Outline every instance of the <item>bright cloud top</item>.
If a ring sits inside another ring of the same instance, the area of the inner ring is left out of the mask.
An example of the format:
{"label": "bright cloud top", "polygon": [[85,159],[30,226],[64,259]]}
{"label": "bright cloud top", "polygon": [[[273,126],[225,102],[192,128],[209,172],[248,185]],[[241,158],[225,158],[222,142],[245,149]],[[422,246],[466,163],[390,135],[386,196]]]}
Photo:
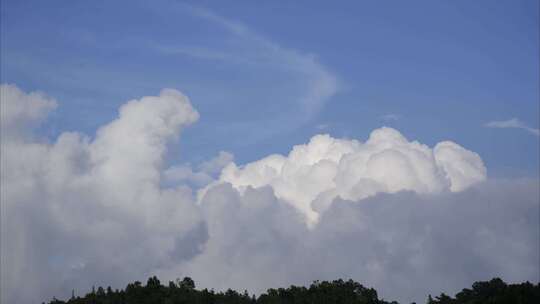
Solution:
{"label": "bright cloud top", "polygon": [[433,149],[415,141],[409,141],[395,129],[384,127],[372,132],[367,141],[363,143],[357,140],[337,139],[327,135],[317,135],[311,138],[308,144],[295,146],[288,156],[272,155],[240,167],[233,163],[225,167],[218,182],[226,182],[242,192],[249,186],[257,188],[265,186],[271,186],[277,197],[290,203],[305,214],[310,225],[316,222],[320,212],[326,209],[336,197],[348,200],[360,200],[379,193],[394,193],[406,190],[421,193],[439,193],[445,191],[462,191],[473,184],[486,179],[486,169],[479,155],[449,141],[440,142]]}

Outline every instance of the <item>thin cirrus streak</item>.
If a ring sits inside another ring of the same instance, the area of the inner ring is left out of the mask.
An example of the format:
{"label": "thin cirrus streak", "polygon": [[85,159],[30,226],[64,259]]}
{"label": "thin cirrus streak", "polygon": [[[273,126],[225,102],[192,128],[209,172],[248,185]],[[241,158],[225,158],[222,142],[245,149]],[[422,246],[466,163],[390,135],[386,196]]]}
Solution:
{"label": "thin cirrus streak", "polygon": [[522,129],[534,135],[539,136],[540,136],[540,131],[539,129],[528,126],[523,122],[516,118],[512,118],[512,119],[501,121],[492,121],[485,124],[484,125],[485,127],[492,128],[513,128]]}
{"label": "thin cirrus streak", "polygon": [[[186,46],[162,45],[154,46],[155,49],[163,53],[184,55],[211,60],[220,60],[243,65],[256,65],[277,67],[285,73],[291,74],[304,82],[305,91],[292,102],[297,104],[300,108],[300,113],[295,113],[294,121],[304,123],[310,120],[321,111],[324,106],[339,90],[339,82],[336,75],[318,61],[315,55],[299,51],[279,45],[270,39],[258,33],[240,22],[226,18],[206,8],[188,5],[181,5],[182,9],[193,15],[222,28],[230,35],[238,39],[239,43],[234,44],[233,50],[229,52],[198,46]],[[275,120],[291,119],[279,117]],[[288,121],[289,128],[292,122]]]}

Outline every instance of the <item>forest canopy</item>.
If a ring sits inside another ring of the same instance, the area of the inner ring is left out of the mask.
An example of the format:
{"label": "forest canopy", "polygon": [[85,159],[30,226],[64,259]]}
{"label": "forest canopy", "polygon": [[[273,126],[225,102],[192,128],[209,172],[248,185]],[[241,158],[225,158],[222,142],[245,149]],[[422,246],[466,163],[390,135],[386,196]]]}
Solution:
{"label": "forest canopy", "polygon": [[[332,304],[399,304],[395,301],[389,302],[379,298],[376,289],[368,288],[353,280],[315,281],[308,287],[298,286],[293,285],[287,288],[269,289],[257,297],[253,295],[249,295],[247,291],[240,292],[230,289],[218,292],[206,289],[197,289],[194,281],[189,276],[181,280],[171,281],[166,285],[161,284],[158,278],[154,276],[149,278],[145,286],[139,280],[128,284],[124,290],[114,290],[110,287],[92,287],[92,291],[82,297],[75,296],[74,292],[69,300],[65,301],[54,299],[47,304],[192,304],[297,304],[315,304],[319,303]],[[527,282],[516,284],[507,284],[498,277],[488,281],[475,282],[471,288],[465,288],[452,297],[443,293],[434,297],[427,295],[426,304],[473,304],[488,303],[492,304],[505,303],[523,304],[528,303],[540,303],[540,283],[534,284]]]}

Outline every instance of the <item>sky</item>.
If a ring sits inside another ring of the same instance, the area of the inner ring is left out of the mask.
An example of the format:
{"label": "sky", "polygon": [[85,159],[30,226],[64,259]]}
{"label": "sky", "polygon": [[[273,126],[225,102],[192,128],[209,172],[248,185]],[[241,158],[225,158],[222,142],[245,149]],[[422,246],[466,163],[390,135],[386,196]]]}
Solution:
{"label": "sky", "polygon": [[164,87],[176,88],[188,95],[201,115],[201,122],[189,129],[178,148],[187,151],[177,160],[198,163],[222,150],[233,151],[237,160],[244,163],[274,152],[285,153],[291,145],[305,141],[315,134],[325,132],[339,137],[366,138],[368,130],[385,125],[396,127],[412,138],[432,145],[441,139],[455,140],[481,154],[493,176],[538,176],[538,139],[524,130],[485,128],[486,122],[516,119],[532,129],[539,129],[538,1],[503,1],[499,3],[458,1],[420,1],[412,5],[405,3],[379,4],[375,1],[345,1],[337,5],[315,2],[290,4],[270,1],[263,4],[241,1],[233,5],[208,2],[157,1],[151,5],[146,2],[73,1],[60,4],[7,0],[2,2],[1,82],[16,84],[25,90],[46,92],[61,104],[42,131],[53,137],[65,129],[93,134],[99,126],[113,118],[119,105],[131,99],[156,93]]}
{"label": "sky", "polygon": [[[343,1],[335,4],[322,1],[238,1],[225,3],[216,1],[81,1],[57,2],[1,0],[0,15],[1,144],[2,302],[21,303],[68,296],[75,287],[82,294],[88,286],[110,284],[117,288],[155,273],[168,280],[188,274],[204,287],[220,289],[232,287],[257,293],[267,288],[347,276],[375,288],[388,300],[423,302],[429,293],[454,292],[477,280],[499,276],[508,281],[538,280],[539,240],[539,126],[540,114],[539,1]],[[23,297],[17,289],[23,282],[35,290]]]}

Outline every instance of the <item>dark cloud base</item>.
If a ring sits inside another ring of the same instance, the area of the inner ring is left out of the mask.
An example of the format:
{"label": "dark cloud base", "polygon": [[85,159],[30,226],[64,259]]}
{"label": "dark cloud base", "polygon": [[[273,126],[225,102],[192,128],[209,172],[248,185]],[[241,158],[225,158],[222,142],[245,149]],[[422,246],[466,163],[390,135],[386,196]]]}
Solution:
{"label": "dark cloud base", "polygon": [[189,273],[206,287],[222,288],[235,287],[260,292],[265,288],[296,284],[305,285],[315,279],[351,278],[380,291],[385,297],[405,301],[423,301],[426,294],[442,292],[452,293],[473,282],[499,276],[510,282],[528,281],[539,282],[539,189],[537,180],[489,181],[459,193],[446,193],[435,195],[421,195],[411,192],[383,194],[357,202],[336,199],[313,230],[306,229],[301,219],[289,205],[276,200],[270,189],[248,190],[243,197],[226,185],[212,190],[202,202],[205,218],[208,222],[210,237],[206,245],[207,251],[186,264]]}

